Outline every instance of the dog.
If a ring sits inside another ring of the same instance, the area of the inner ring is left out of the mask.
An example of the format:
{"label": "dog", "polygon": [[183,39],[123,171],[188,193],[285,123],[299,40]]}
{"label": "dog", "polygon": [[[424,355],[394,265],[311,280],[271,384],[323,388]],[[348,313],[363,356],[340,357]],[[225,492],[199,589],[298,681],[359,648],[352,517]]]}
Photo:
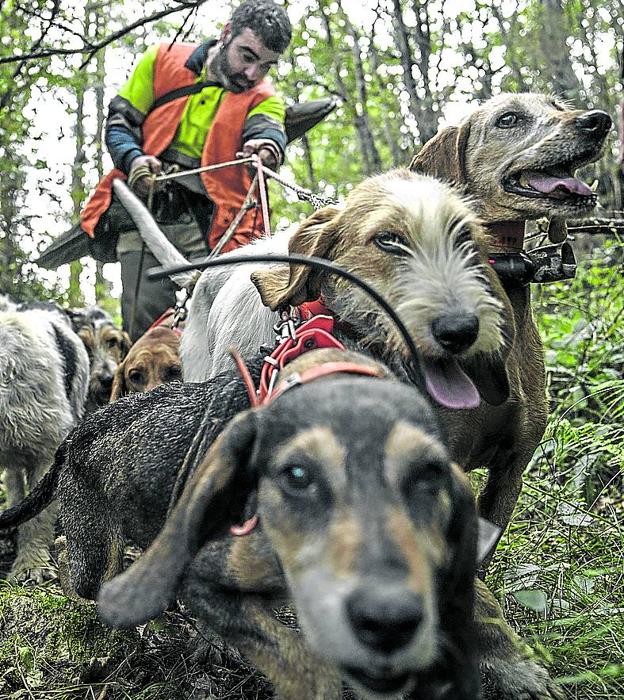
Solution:
{"label": "dog", "polygon": [[[565,218],[587,215],[596,204],[596,197],[589,187],[573,176],[576,169],[599,158],[611,124],[610,116],[599,110],[573,110],[554,97],[530,93],[500,95],[489,100],[467,117],[459,126],[443,129],[413,158],[410,168],[414,171],[446,180],[467,196],[491,235],[491,251],[511,252],[522,249],[525,221],[551,216],[550,236],[554,243],[565,237]],[[546,428],[547,406],[543,349],[531,310],[529,286],[509,281],[504,284],[504,293],[514,312],[515,339],[507,358],[507,372],[512,384],[508,399],[497,406],[484,404],[469,413],[440,412],[451,442],[451,454],[466,470],[487,466],[488,479],[479,499],[480,514],[503,528],[509,523],[522,486],[522,475]]]}
{"label": "dog", "polygon": [[149,391],[162,384],[173,381],[180,381],[182,376],[179,352],[180,335],[170,328],[163,326],[157,326],[150,329],[133,344],[124,360],[118,365],[114,376],[110,400],[112,402],[123,396],[133,393]]}
{"label": "dog", "polygon": [[582,217],[590,213],[598,201],[590,187],[573,175],[577,169],[599,159],[612,124],[610,116],[601,110],[574,110],[556,97],[535,93],[504,93],[490,99],[477,108],[458,125],[444,128],[416,154],[410,164],[410,170],[437,177],[454,185],[468,195],[481,218],[496,235],[498,249],[513,249],[521,247],[525,221],[546,217],[551,218],[557,224],[549,229],[551,240],[556,243],[565,239],[565,219]]}
{"label": "dog", "polygon": [[[0,466],[5,472],[5,483],[9,506],[22,500],[27,490],[32,490],[51,465],[57,448],[83,415],[88,387],[89,360],[84,346],[72,329],[69,319],[57,305],[39,302],[32,304],[15,304],[3,299],[0,312],[0,440]],[[54,509],[50,509],[21,527],[18,533],[17,554],[10,573],[10,577],[25,576],[41,583],[50,573],[49,545],[53,542]]]}
{"label": "dog", "polygon": [[90,376],[86,410],[90,412],[108,403],[111,399],[114,378],[117,368],[127,355],[132,344],[129,335],[124,331],[117,328],[109,314],[99,307],[91,306],[84,309],[70,310],[69,312],[74,330],[82,340],[87,351],[90,363]]}
{"label": "dog", "polygon": [[[93,598],[106,580],[99,597],[100,616],[113,626],[130,626],[159,614],[178,596],[201,623],[238,648],[270,679],[282,699],[340,698],[342,677],[369,698],[393,698],[413,688],[422,699],[477,700],[481,692],[473,635],[473,591],[476,565],[476,510],[468,480],[448,457],[431,409],[416,388],[396,380],[385,367],[360,354],[317,349],[288,364],[269,403],[242,412],[228,425],[208,451],[192,448],[203,423],[212,435],[214,419],[205,419],[206,393],[219,403],[225,393],[216,389],[221,377],[204,384],[171,384],[121,399],[86,418],[62,446],[57,456],[58,496],[73,589],[81,596]],[[275,620],[270,609],[289,601],[295,605],[303,637]],[[148,549],[130,569],[116,579],[126,541]],[[307,382],[308,376],[329,361],[342,363],[337,374]],[[259,525],[245,537],[248,528],[228,530],[258,513]],[[175,453],[167,461],[157,457],[164,443]],[[356,368],[356,374],[345,374],[344,363]],[[197,466],[184,469],[187,454]]]}
{"label": "dog", "polygon": [[[422,368],[427,389],[435,401],[460,409],[477,404],[480,395],[495,404],[504,401],[508,392],[505,358],[513,332],[510,309],[505,308],[501,285],[486,260],[487,237],[465,202],[439,181],[399,169],[364,181],[353,190],[342,209],[327,206],[310,217],[295,231],[285,231],[226,255],[297,253],[327,258],[357,275],[388,299],[404,321],[422,357]],[[255,356],[262,345],[274,345],[277,308],[321,296],[328,311],[340,320],[340,339],[357,348],[367,347],[383,361],[390,363],[397,372],[406,371],[398,366],[407,352],[394,326],[361,291],[343,279],[300,266],[267,268],[254,264],[204,271],[195,287],[180,348],[184,381],[203,381],[218,374],[231,365],[228,348],[235,346],[246,360]],[[153,220],[141,221],[142,203],[121,183],[115,183],[115,190],[139,226],[150,226],[155,239],[160,234]]]}

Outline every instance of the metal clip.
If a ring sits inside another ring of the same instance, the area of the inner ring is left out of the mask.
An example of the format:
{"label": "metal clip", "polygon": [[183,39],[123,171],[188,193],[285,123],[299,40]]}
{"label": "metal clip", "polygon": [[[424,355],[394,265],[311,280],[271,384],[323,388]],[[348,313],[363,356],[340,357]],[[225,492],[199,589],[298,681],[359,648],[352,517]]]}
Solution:
{"label": "metal clip", "polygon": [[276,334],[276,344],[280,343],[284,340],[289,339],[296,340],[296,329],[302,322],[296,307],[290,306],[286,309],[279,310],[280,320],[274,325],[273,329]]}
{"label": "metal clip", "polygon": [[174,308],[174,314],[172,324],[172,328],[177,328],[181,323],[185,321],[187,314],[187,310],[186,306],[191,295],[186,288],[183,288],[175,291],[176,302]]}
{"label": "metal clip", "polygon": [[574,278],[576,271],[576,262],[573,250],[570,244],[566,242],[560,246],[554,245],[537,248],[527,253],[523,251],[511,253],[490,253],[490,263],[503,282],[525,285],[531,283],[549,283]]}

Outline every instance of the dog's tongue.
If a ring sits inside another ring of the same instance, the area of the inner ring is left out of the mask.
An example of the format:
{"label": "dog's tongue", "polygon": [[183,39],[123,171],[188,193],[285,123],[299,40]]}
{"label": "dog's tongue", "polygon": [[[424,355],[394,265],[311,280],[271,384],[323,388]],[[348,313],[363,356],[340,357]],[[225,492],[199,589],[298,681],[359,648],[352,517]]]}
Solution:
{"label": "dog's tongue", "polygon": [[539,174],[535,174],[528,177],[527,181],[532,188],[545,194],[549,194],[559,187],[562,188],[570,193],[585,196],[593,196],[592,190],[582,181],[572,177],[564,178]]}
{"label": "dog's tongue", "polygon": [[480,396],[472,381],[460,367],[456,360],[452,359],[439,360],[423,359],[425,378],[427,390],[436,402],[448,408],[459,409],[476,408],[480,402]]}

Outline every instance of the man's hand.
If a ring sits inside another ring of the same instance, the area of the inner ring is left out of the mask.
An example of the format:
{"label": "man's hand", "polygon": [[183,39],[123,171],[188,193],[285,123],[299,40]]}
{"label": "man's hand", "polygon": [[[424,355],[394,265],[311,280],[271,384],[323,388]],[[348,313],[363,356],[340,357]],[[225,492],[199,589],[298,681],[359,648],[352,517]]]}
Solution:
{"label": "man's hand", "polygon": [[275,171],[280,164],[281,158],[280,151],[276,144],[270,139],[251,139],[244,144],[241,151],[237,154],[241,157],[248,157],[253,154],[257,154],[265,166]]}
{"label": "man's hand", "polygon": [[128,185],[141,197],[145,197],[149,194],[150,188],[151,178],[149,173],[156,175],[160,174],[162,170],[162,164],[160,160],[154,156],[148,155],[142,155],[134,159],[131,164],[128,176]]}

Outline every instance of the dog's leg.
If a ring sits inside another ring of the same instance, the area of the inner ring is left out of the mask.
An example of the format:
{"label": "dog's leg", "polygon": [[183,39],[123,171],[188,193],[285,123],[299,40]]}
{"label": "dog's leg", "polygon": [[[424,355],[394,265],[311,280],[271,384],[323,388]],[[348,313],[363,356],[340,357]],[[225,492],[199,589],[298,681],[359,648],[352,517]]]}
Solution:
{"label": "dog's leg", "polygon": [[[49,548],[53,541],[57,510],[56,505],[52,504],[36,517],[19,526],[17,542],[17,554],[9,576],[13,578],[30,578],[38,584],[54,576],[55,572]],[[48,469],[51,463],[51,457],[47,456],[37,462],[34,468],[26,470],[12,470],[12,474],[21,477],[24,471],[27,475],[27,486],[30,491]],[[21,486],[16,489],[24,495],[24,482],[21,478]]]}
{"label": "dog's leg", "polygon": [[111,511],[107,502],[95,488],[86,483],[85,479],[72,473],[69,467],[59,487],[59,501],[61,509],[61,519],[67,542],[67,564],[70,576],[69,588],[82,598],[94,599],[103,583],[122,571],[124,543],[118,524],[111,516]]}
{"label": "dog's leg", "polygon": [[524,472],[532,456],[533,449],[514,453],[499,454],[489,470],[487,481],[478,499],[478,506],[480,515],[504,530],[511,518],[521,492]]}
{"label": "dog's leg", "polygon": [[231,596],[203,589],[199,596],[192,594],[191,606],[196,615],[229,644],[239,650],[244,657],[269,679],[274,686],[278,700],[340,700],[342,686],[341,679],[335,668],[318,658],[304,642],[301,634],[277,621],[273,613],[262,600],[245,596],[243,601],[237,593]]}
{"label": "dog's leg", "polygon": [[555,685],[546,670],[530,658],[530,651],[504,619],[502,610],[491,593],[482,581],[477,580],[475,612],[477,628],[477,641],[481,662],[481,668],[485,678],[485,697],[497,700],[563,700],[565,696],[560,688]]}
{"label": "dog's leg", "polygon": [[4,486],[5,486],[7,502],[6,507],[8,508],[12,507],[24,499],[26,492],[25,488],[24,473],[22,469],[17,469],[9,468],[4,471]]}

